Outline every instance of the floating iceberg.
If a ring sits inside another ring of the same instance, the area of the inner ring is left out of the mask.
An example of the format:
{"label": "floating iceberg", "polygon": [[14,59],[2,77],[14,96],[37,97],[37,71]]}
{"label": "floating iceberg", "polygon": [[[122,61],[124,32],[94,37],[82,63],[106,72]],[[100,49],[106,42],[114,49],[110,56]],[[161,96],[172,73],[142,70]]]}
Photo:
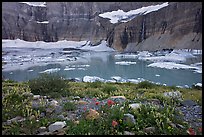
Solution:
{"label": "floating iceberg", "polygon": [[123,61],[119,62],[115,62],[115,64],[120,65],[131,65],[136,64],[136,62],[126,61]]}
{"label": "floating iceberg", "polygon": [[84,82],[94,82],[99,81],[104,82],[106,81],[102,78],[95,76],[84,76],[82,80]]}
{"label": "floating iceberg", "polygon": [[56,72],[60,70],[60,68],[56,68],[54,69],[48,69],[44,71],[38,73],[52,73]]}

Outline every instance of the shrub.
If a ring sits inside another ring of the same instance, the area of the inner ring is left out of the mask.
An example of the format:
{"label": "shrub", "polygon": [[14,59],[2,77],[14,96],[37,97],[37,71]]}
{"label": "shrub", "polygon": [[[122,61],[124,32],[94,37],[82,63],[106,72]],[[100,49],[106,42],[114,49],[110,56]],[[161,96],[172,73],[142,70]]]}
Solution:
{"label": "shrub", "polygon": [[3,83],[2,94],[2,115],[3,121],[5,121],[9,119],[13,118],[17,116],[21,116],[26,117],[31,115],[32,113],[31,103],[31,99],[30,97],[25,95],[24,93],[28,92],[28,93],[30,92],[29,87],[21,84],[13,86],[8,86]]}
{"label": "shrub", "polygon": [[28,83],[32,93],[35,94],[45,95],[49,95],[54,98],[61,96],[65,96],[68,95],[68,85],[67,81],[63,80],[59,75],[47,74],[42,74],[37,78],[29,81]]}
{"label": "shrub", "polygon": [[63,107],[64,110],[68,111],[72,111],[76,109],[76,105],[72,102],[66,102]]}
{"label": "shrub", "polygon": [[102,82],[98,81],[94,82],[92,82],[88,83],[88,86],[92,88],[100,88],[102,84]]}
{"label": "shrub", "polygon": [[111,92],[113,92],[117,90],[117,87],[110,85],[105,85],[102,90],[102,91],[106,93],[111,94]]}
{"label": "shrub", "polygon": [[156,85],[150,82],[146,81],[143,81],[137,84],[137,88],[144,88],[149,89],[155,87]]}

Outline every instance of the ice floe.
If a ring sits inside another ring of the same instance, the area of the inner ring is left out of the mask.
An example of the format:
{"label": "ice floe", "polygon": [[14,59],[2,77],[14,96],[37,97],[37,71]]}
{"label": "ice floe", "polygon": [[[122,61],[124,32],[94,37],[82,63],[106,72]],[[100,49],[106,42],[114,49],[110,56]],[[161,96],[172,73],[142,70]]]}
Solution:
{"label": "ice floe", "polygon": [[38,73],[52,73],[56,72],[60,70],[60,68],[54,68],[52,69],[48,69],[44,71]]}
{"label": "ice floe", "polygon": [[130,58],[131,60],[131,58],[134,59],[138,58],[138,55],[134,54],[117,54],[113,56],[117,59],[129,58],[128,59]]}
{"label": "ice floe", "polygon": [[161,75],[157,74],[154,76],[158,77]]}
{"label": "ice floe", "polygon": [[164,56],[150,56],[150,54],[148,58],[147,56],[148,55],[146,52],[147,55],[139,55],[139,58],[138,59],[142,60],[146,60],[156,62],[163,62],[167,61],[172,62],[185,62],[187,58],[194,58],[195,56],[191,54],[191,53],[184,50],[173,50],[172,52],[167,54]]}
{"label": "ice floe", "polygon": [[115,64],[120,65],[131,65],[136,64],[136,62],[126,61],[123,61],[119,62],[115,62]]}
{"label": "ice floe", "polygon": [[195,86],[197,86],[202,87],[202,83],[196,83]]}
{"label": "ice floe", "polygon": [[116,11],[107,12],[100,14],[98,15],[103,18],[107,18],[111,20],[109,21],[113,24],[120,22],[126,22],[134,18],[138,15],[144,15],[154,11],[156,11],[167,6],[168,6],[168,2],[164,2],[166,3],[155,5],[153,5],[145,7],[140,8],[135,10],[131,10],[127,12],[123,12],[125,11],[119,9]]}
{"label": "ice floe", "polygon": [[156,67],[170,69],[197,69],[197,67],[189,66],[190,65],[179,64],[172,62],[157,62],[155,63],[149,64],[148,67]]}
{"label": "ice floe", "polygon": [[95,76],[84,76],[82,80],[84,82],[94,82],[98,81],[105,82],[105,79]]}

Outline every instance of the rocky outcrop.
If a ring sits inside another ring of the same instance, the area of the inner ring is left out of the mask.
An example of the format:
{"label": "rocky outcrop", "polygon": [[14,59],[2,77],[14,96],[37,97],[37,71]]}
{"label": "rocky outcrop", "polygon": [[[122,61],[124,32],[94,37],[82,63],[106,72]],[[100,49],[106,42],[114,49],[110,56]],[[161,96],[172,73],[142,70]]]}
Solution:
{"label": "rocky outcrop", "polygon": [[167,48],[181,48],[202,49],[202,2],[169,2],[168,6],[157,11],[155,11],[145,15],[140,15],[133,19],[125,23],[111,24],[109,20],[98,16],[101,13],[120,9],[127,11],[140,8],[146,6],[159,4],[163,2],[76,2],[47,2],[45,7],[30,6],[26,4],[17,2],[2,2],[2,39],[14,39],[19,38],[28,41],[41,41],[52,42],[62,40],[72,40],[76,41],[85,40],[90,40],[93,45],[103,40],[107,40],[110,46],[120,51],[126,51],[130,52],[140,50],[157,50]]}

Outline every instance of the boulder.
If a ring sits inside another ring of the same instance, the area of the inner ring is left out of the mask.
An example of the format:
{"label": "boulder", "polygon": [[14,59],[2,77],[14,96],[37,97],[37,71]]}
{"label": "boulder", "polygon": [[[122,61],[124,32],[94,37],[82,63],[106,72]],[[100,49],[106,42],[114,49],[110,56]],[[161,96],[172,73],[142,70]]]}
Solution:
{"label": "boulder", "polygon": [[123,122],[129,126],[134,126],[132,125],[136,124],[136,119],[135,121],[134,115],[133,115],[129,113],[125,114],[124,115]]}
{"label": "boulder", "polygon": [[129,104],[129,107],[133,109],[137,109],[141,107],[142,104],[140,103],[132,103],[134,104]]}
{"label": "boulder", "polygon": [[180,103],[184,106],[193,106],[197,105],[194,101],[190,100],[184,100],[184,101]]}
{"label": "boulder", "polygon": [[86,116],[86,120],[87,119],[91,120],[89,119],[95,119],[99,118],[100,115],[99,114],[96,110],[92,109],[91,108]]}
{"label": "boulder", "polygon": [[40,99],[40,95],[33,95],[33,100],[37,100]]}
{"label": "boulder", "polygon": [[146,127],[148,128],[144,128],[144,132],[149,133],[154,133],[156,129],[155,127]]}
{"label": "boulder", "polygon": [[53,132],[61,129],[66,126],[66,122],[65,121],[61,122],[60,121],[56,122],[52,124],[48,127],[49,131],[49,132]]}

